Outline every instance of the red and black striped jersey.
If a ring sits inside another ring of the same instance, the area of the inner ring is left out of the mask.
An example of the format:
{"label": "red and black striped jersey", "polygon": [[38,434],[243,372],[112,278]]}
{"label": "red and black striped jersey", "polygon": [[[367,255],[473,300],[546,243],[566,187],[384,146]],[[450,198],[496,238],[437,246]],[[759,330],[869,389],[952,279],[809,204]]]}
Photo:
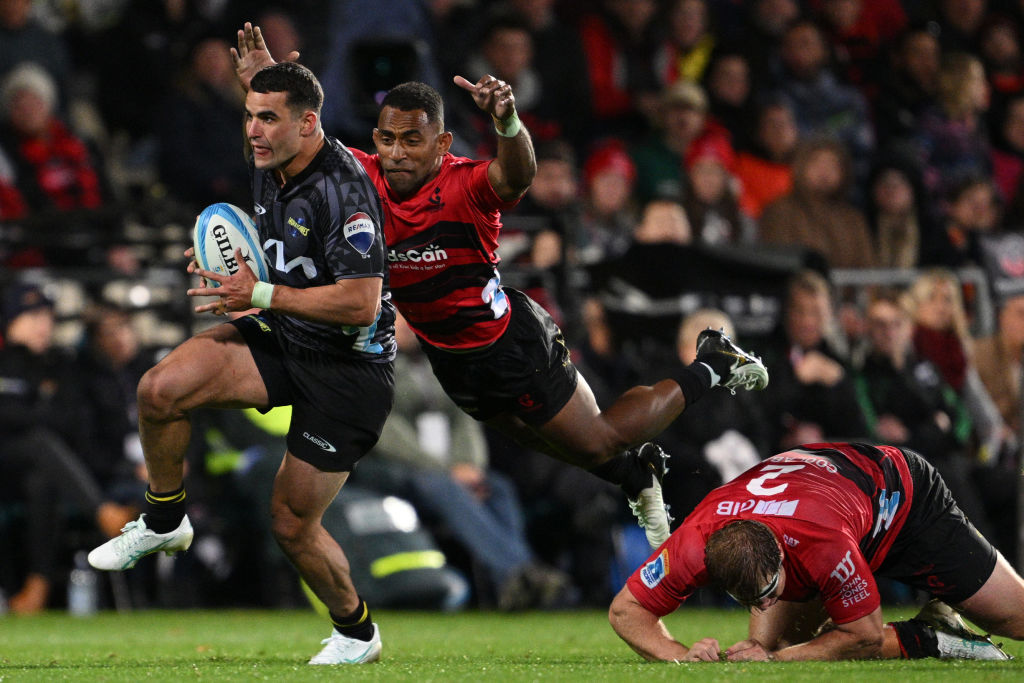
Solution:
{"label": "red and black striped jersey", "polygon": [[881,567],[908,515],[915,491],[904,453],[896,447],[829,443],[802,446],[766,459],[708,495],[654,555],[631,576],[626,585],[643,606],[660,617],[674,610],[697,588],[710,582],[704,563],[705,546],[710,534],[738,519],[753,519],[770,527],[783,547],[785,582],[781,600],[804,601],[818,594],[834,623],[848,623],[872,613],[881,603],[873,572]]}
{"label": "red and black striped jersey", "polygon": [[501,211],[514,207],[517,202],[505,202],[496,194],[487,177],[488,161],[478,161],[446,154],[438,176],[425,184],[414,196],[401,201],[393,194],[380,166],[379,157],[353,149],[353,153],[362,162],[382,199],[385,213],[385,236],[393,301],[417,335],[434,347],[457,350],[477,348],[491,344],[503,334],[508,324],[508,301],[501,288],[498,270],[497,240],[501,225]]}

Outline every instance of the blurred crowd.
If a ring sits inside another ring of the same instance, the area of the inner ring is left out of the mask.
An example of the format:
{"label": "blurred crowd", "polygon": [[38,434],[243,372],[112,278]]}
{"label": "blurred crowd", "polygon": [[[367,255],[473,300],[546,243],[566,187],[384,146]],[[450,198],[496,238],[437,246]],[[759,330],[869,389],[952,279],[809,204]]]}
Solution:
{"label": "blurred crowd", "polygon": [[[557,318],[600,401],[692,361],[700,329],[721,327],[764,358],[772,380],[761,394],[713,392],[688,409],[659,439],[672,458],[664,489],[678,521],[708,492],[769,454],[803,443],[855,439],[911,447],[936,465],[974,524],[1020,569],[1019,510],[1024,313],[1024,2],[1009,0],[302,0],[284,3],[226,0],[0,0],[0,259],[3,263],[0,368],[0,581],[11,611],[29,613],[56,604],[75,550],[110,535],[135,514],[145,480],[134,416],[134,383],[164,350],[139,338],[131,311],[93,290],[76,313],[82,334],[58,344],[51,274],[76,269],[142,280],[151,269],[179,261],[187,242],[159,251],[131,237],[138,222],[189,222],[205,205],[220,201],[250,205],[240,126],[243,98],[228,51],[246,20],[259,24],[277,60],[296,50],[324,84],[324,129],[350,146],[369,149],[379,98],[398,81],[424,80],[442,91],[455,154],[485,159],[496,152],[492,124],[450,80],[489,73],[510,83],[537,150],[537,179],[505,223],[500,252],[504,282],[527,291]],[[584,472],[519,448],[464,417],[439,393],[414,344],[401,344],[397,378],[400,400],[377,449],[353,474],[354,486],[410,502],[423,531],[452,567],[442,606],[547,607],[607,604],[632,535],[620,494]],[[284,442],[272,419],[198,415],[188,483],[198,546],[182,561],[141,563],[128,589],[134,604],[287,604],[298,585],[269,540],[262,506]],[[352,509],[338,511],[339,534],[359,544]]]}

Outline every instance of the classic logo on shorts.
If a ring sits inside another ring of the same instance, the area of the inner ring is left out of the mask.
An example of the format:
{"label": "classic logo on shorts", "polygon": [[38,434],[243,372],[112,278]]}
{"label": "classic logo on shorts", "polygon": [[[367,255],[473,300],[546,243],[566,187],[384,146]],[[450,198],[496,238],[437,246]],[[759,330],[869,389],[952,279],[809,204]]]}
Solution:
{"label": "classic logo on shorts", "polygon": [[371,218],[363,212],[358,212],[351,215],[345,222],[343,228],[344,236],[351,246],[364,255],[368,253],[373,244],[375,236],[375,226]]}
{"label": "classic logo on shorts", "polygon": [[663,550],[655,559],[647,563],[640,571],[640,577],[644,585],[651,589],[655,588],[660,582],[669,573],[669,563],[667,550]]}
{"label": "classic logo on shorts", "polygon": [[302,436],[323,450],[330,453],[337,452],[335,447],[329,442],[321,437],[311,434],[307,432],[303,432]]}

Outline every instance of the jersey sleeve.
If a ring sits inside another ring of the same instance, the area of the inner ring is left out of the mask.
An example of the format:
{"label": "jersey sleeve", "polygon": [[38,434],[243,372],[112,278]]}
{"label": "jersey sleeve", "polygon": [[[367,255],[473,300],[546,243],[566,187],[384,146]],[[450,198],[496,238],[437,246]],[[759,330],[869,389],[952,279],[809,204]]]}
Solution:
{"label": "jersey sleeve", "polygon": [[334,197],[328,196],[321,209],[320,219],[326,227],[324,233],[324,251],[333,280],[367,277],[383,277],[385,268],[383,229],[380,207],[369,181],[362,183],[358,182],[342,183],[330,187],[335,193]]}
{"label": "jersey sleeve", "polygon": [[855,541],[845,534],[840,534],[831,543],[818,545],[816,550],[808,560],[808,569],[816,577],[815,582],[820,588],[822,602],[830,618],[837,624],[848,623],[864,617],[880,607],[880,598],[873,574],[867,561]]}
{"label": "jersey sleeve", "polygon": [[696,528],[683,526],[678,529],[662,547],[631,575],[626,584],[632,594],[644,608],[659,617],[665,616],[679,607],[697,588],[707,583],[707,576],[703,561],[705,538]]}
{"label": "jersey sleeve", "polygon": [[468,197],[477,207],[484,211],[507,211],[515,207],[519,202],[518,198],[511,201],[506,201],[499,197],[490,182],[488,175],[488,169],[493,160],[476,162],[467,177],[465,190]]}

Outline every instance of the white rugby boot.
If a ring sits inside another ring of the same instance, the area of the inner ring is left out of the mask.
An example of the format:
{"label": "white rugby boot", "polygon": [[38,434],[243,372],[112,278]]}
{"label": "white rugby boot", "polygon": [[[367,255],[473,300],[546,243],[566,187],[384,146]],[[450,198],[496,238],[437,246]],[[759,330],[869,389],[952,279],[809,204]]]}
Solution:
{"label": "white rugby boot", "polygon": [[[721,330],[714,330],[709,328],[702,331],[698,336],[696,348],[697,352],[696,361],[703,362],[712,372],[715,379],[711,384],[724,387],[734,394],[739,387],[749,390],[762,390],[768,385],[769,379],[767,369],[758,357],[740,348]],[[712,355],[728,357],[731,361],[727,375],[722,377],[717,376],[707,358]]]}
{"label": "white rugby boot", "polygon": [[979,660],[1009,660],[1013,658],[1002,650],[1001,646],[992,642],[989,636],[976,633],[967,626],[960,615],[952,607],[937,599],[931,599],[914,618],[925,623],[934,629],[940,658],[970,659]]}
{"label": "white rugby boot", "polygon": [[307,663],[312,665],[360,664],[378,661],[381,657],[382,645],[378,626],[373,624],[373,636],[370,641],[364,641],[344,636],[334,629],[331,636],[322,641],[324,648]]}
{"label": "white rugby boot", "polygon": [[169,555],[188,549],[193,541],[193,528],[186,514],[177,528],[170,532],[162,534],[157,533],[148,528],[144,521],[145,514],[141,514],[139,519],[128,523],[122,530],[121,534],[91,551],[88,556],[89,565],[97,569],[107,571],[120,571],[132,568],[140,558],[155,552],[163,552]]}
{"label": "white rugby boot", "polygon": [[670,523],[672,519],[664,502],[661,482],[668,470],[667,463],[669,456],[656,444],[648,442],[631,452],[651,475],[651,484],[639,492],[635,499],[627,497],[632,514],[637,517],[639,526],[643,528],[651,548],[657,548],[668,539],[671,533]]}

